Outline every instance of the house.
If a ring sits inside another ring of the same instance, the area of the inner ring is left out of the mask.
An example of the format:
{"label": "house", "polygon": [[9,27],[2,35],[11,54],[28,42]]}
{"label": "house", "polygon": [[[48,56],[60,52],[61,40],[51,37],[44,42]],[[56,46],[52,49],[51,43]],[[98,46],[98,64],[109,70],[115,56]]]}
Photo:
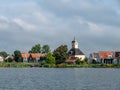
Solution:
{"label": "house", "polygon": [[120,62],[120,51],[114,51],[113,54],[114,62],[115,64],[119,64]]}
{"label": "house", "polygon": [[114,62],[114,60],[113,53],[109,51],[100,51],[96,53],[91,53],[89,57],[89,63],[98,63],[109,64],[113,64]]}
{"label": "house", "polygon": [[113,64],[113,59],[114,61],[113,54],[113,53],[109,51],[102,51],[98,52],[100,56],[101,60],[101,63],[108,64]]}
{"label": "house", "polygon": [[46,55],[42,53],[22,53],[21,55],[23,59],[23,62],[36,62],[43,61],[43,59],[44,59]]}
{"label": "house", "polygon": [[88,63],[100,63],[101,61],[101,59],[99,53],[94,52],[89,55]]}
{"label": "house", "polygon": [[75,63],[77,57],[78,58],[82,61],[86,58],[85,57],[84,53],[78,48],[78,43],[75,39],[74,37],[74,40],[72,42],[72,47],[69,51],[68,54],[69,52],[69,58],[64,62],[69,63]]}
{"label": "house", "polygon": [[1,55],[0,58],[0,62],[4,62],[4,59]]}

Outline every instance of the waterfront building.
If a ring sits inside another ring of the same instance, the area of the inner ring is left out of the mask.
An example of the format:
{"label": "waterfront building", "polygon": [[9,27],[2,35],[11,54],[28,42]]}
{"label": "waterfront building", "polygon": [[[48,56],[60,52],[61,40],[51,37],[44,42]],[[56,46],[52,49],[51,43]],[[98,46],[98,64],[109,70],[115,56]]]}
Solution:
{"label": "waterfront building", "polygon": [[114,63],[116,64],[120,64],[120,51],[114,51],[113,53]]}
{"label": "waterfront building", "polygon": [[113,64],[114,62],[113,52],[107,51],[100,51],[96,53],[95,52],[90,54],[89,59],[89,63],[98,63],[109,64]]}
{"label": "waterfront building", "polygon": [[36,62],[43,61],[45,57],[45,54],[41,53],[22,53],[21,55],[23,59],[23,62]]}
{"label": "waterfront building", "polygon": [[88,63],[100,63],[101,61],[101,59],[99,53],[94,52],[89,55]]}
{"label": "waterfront building", "polygon": [[101,63],[106,64],[113,64],[113,59],[114,61],[113,54],[113,53],[109,51],[100,51],[99,54],[101,59]]}
{"label": "waterfront building", "polygon": [[82,62],[85,58],[85,54],[79,49],[77,40],[74,38],[74,39],[71,44],[72,44],[72,48],[70,49],[68,53],[69,53],[69,58],[64,62],[69,63],[75,63],[76,59],[79,58]]}

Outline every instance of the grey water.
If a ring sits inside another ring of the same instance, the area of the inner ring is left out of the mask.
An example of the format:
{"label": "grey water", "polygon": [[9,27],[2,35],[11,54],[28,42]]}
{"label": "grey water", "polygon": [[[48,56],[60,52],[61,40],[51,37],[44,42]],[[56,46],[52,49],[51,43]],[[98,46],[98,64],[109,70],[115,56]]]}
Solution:
{"label": "grey water", "polygon": [[120,90],[120,69],[104,68],[1,68],[0,71],[0,90]]}

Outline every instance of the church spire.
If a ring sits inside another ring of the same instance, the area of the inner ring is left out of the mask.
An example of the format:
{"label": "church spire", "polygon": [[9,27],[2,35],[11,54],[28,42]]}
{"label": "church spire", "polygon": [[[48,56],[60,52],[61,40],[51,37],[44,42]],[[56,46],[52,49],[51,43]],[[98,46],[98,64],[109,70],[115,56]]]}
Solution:
{"label": "church spire", "polygon": [[72,48],[78,48],[78,43],[75,38],[75,37],[74,35],[74,40],[72,42]]}
{"label": "church spire", "polygon": [[74,37],[74,42],[75,40],[75,35]]}

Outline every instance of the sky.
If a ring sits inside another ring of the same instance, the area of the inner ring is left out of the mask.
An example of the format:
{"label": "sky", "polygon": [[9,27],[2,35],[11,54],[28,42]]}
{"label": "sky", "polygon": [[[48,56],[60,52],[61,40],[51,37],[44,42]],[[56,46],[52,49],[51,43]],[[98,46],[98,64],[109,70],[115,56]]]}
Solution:
{"label": "sky", "polygon": [[104,51],[111,51],[120,50],[120,1],[118,0],[0,0],[0,51],[5,51],[9,53],[13,53],[15,50],[19,50],[22,52],[28,52],[31,48],[33,46],[36,44],[40,43],[41,45],[42,46],[46,44],[50,46],[52,51],[61,45],[68,45],[68,49],[72,48],[71,47],[71,42],[74,38],[75,37],[79,44],[79,48],[83,51],[84,54],[88,55],[93,52]]}

